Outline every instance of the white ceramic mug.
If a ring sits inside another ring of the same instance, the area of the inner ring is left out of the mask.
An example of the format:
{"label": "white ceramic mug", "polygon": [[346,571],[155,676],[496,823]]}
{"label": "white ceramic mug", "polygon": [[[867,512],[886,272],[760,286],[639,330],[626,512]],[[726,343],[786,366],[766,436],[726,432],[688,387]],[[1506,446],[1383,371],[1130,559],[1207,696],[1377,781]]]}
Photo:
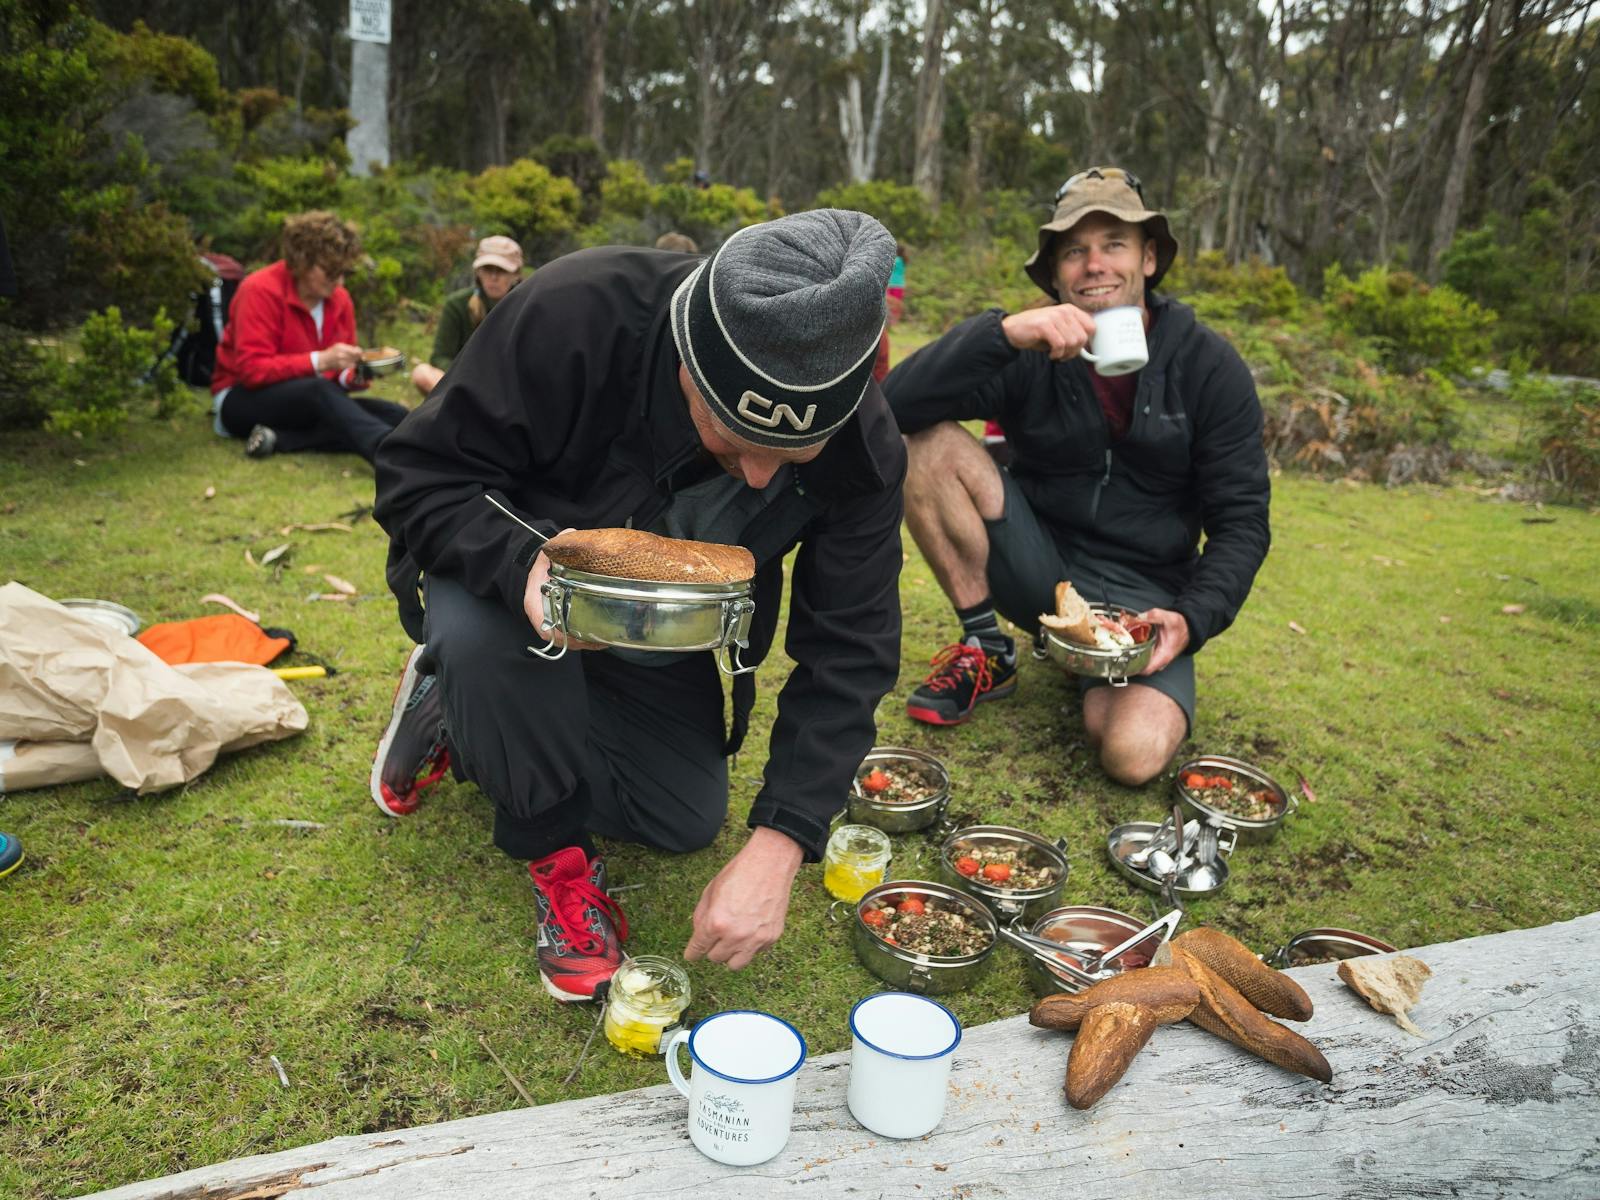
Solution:
{"label": "white ceramic mug", "polygon": [[[733,1166],[749,1166],[769,1160],[784,1148],[790,1135],[797,1076],[808,1052],[803,1038],[791,1024],[769,1014],[750,1010],[731,1010],[706,1017],[690,1031],[679,1030],[664,1049],[670,1081],[689,1099],[689,1130],[693,1144],[711,1159]],[[692,1077],[684,1077],[677,1051],[686,1044],[693,1063]]]}
{"label": "white ceramic mug", "polygon": [[914,1138],[930,1133],[943,1118],[951,1061],[962,1034],[960,1022],[948,1008],[924,996],[885,991],[857,1002],[851,1013],[852,1053],[847,1099],[851,1113],[866,1129],[888,1138]]}
{"label": "white ceramic mug", "polygon": [[1079,356],[1096,365],[1095,370],[1105,378],[1125,375],[1142,369],[1147,363],[1149,355],[1145,334],[1142,310],[1136,306],[1122,306],[1092,314],[1096,327],[1089,349],[1081,351]]}

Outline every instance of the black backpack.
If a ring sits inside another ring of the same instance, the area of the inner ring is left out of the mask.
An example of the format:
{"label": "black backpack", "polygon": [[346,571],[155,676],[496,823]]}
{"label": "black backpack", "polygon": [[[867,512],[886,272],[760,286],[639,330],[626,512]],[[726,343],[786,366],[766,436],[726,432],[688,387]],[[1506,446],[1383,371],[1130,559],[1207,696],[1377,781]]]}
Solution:
{"label": "black backpack", "polygon": [[194,309],[189,319],[178,326],[168,347],[158,362],[174,358],[179,378],[192,385],[209,386],[214,371],[217,349],[223,333],[232,299],[245,275],[244,267],[231,257],[214,251],[199,255],[199,261],[212,278],[207,286],[191,293]]}

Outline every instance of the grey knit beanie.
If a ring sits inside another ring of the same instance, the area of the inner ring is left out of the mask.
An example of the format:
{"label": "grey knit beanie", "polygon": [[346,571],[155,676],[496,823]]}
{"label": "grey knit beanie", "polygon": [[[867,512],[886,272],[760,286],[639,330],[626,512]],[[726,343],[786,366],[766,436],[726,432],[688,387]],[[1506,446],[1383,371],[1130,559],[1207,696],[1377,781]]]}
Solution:
{"label": "grey knit beanie", "polygon": [[781,449],[800,449],[824,441],[852,415],[865,392],[886,318],[885,290],[896,252],[893,236],[873,217],[854,211],[827,209],[798,213],[737,231],[675,291],[671,304],[671,324],[679,356],[718,420],[746,442]]}

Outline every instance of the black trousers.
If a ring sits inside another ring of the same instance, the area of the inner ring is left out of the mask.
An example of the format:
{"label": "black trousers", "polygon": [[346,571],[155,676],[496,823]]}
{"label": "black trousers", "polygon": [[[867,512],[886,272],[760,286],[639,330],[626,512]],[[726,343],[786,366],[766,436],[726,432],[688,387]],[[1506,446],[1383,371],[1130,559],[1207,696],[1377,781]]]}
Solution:
{"label": "black trousers", "polygon": [[267,425],[277,434],[276,451],[289,453],[308,451],[353,452],[372,463],[378,444],[410,411],[398,403],[353,395],[319,375],[295,378],[254,390],[235,387],[226,396],[220,413],[223,425],[233,437],[246,438],[255,425]]}
{"label": "black trousers", "polygon": [[426,585],[426,651],[419,667],[439,678],[456,776],[476,784],[496,806],[494,843],[512,857],[534,859],[576,842],[585,831],[679,852],[703,848],[713,840],[724,824],[728,801],[722,684],[711,652],[691,653],[664,667],[637,666],[604,651],[571,651],[554,663],[529,655],[525,647],[543,644],[525,618],[496,601],[477,597],[452,580],[429,576]]}

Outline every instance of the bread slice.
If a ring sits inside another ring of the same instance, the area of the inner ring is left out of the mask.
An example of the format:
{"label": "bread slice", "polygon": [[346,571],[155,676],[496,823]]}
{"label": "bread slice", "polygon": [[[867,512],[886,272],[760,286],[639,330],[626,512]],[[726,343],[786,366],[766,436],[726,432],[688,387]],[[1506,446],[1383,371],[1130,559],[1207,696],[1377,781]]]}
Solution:
{"label": "bread slice", "polygon": [[1062,581],[1057,584],[1055,594],[1056,610],[1055,614],[1040,614],[1039,620],[1043,626],[1059,633],[1068,640],[1080,645],[1098,647],[1100,643],[1096,635],[1096,622],[1087,602],[1080,596],[1069,581]]}
{"label": "bread slice", "polygon": [[1400,1027],[1417,1036],[1426,1036],[1408,1017],[1408,1011],[1419,1002],[1424,983],[1433,973],[1424,962],[1409,955],[1398,954],[1388,958],[1358,957],[1341,961],[1337,968],[1337,976],[1376,1010],[1393,1016]]}
{"label": "bread slice", "polygon": [[754,557],[746,547],[667,538],[646,531],[624,528],[571,530],[550,539],[543,548],[550,561],[572,569],[614,578],[656,582],[699,583],[737,583],[749,581],[755,573]]}

